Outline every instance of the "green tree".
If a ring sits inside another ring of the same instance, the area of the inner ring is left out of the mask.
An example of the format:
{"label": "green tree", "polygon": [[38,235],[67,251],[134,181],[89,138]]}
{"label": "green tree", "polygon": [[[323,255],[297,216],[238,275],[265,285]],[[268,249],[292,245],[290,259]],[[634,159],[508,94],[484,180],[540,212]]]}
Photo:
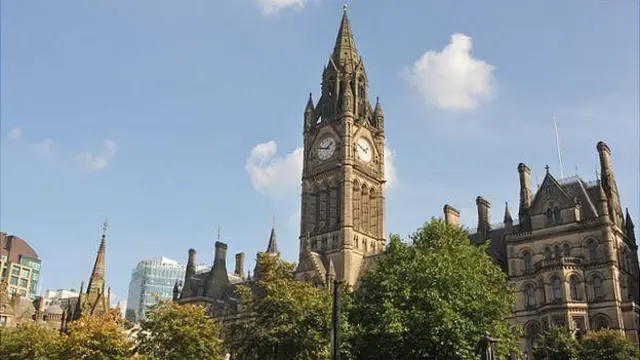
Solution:
{"label": "green tree", "polygon": [[225,354],[221,338],[221,325],[216,321],[208,317],[203,306],[197,305],[179,305],[173,302],[160,301],[146,313],[147,319],[141,322],[140,329],[136,331],[139,342],[137,349],[138,354],[145,359],[154,360],[217,360],[224,359]]}
{"label": "green tree", "polygon": [[130,359],[133,354],[134,341],[129,338],[121,324],[120,312],[111,308],[108,312],[100,315],[84,315],[79,319],[69,324],[68,335],[64,343],[64,359],[103,360],[119,360]]}
{"label": "green tree", "polygon": [[619,332],[614,330],[601,330],[587,333],[580,342],[580,347],[579,351],[581,360],[625,360],[640,359],[640,353],[637,346]]}
{"label": "green tree", "polygon": [[514,297],[506,276],[487,253],[487,245],[476,247],[470,243],[467,231],[459,227],[449,226],[440,220],[433,219],[410,236],[411,244],[406,244],[396,235],[392,235],[387,248],[380,256],[375,267],[364,275],[355,296],[349,319],[354,330],[351,340],[354,356],[360,359],[441,359],[454,360],[475,359],[476,345],[486,331],[501,341],[496,345],[498,358],[503,358],[516,348],[516,340],[508,323],[505,318],[510,315]]}
{"label": "green tree", "polygon": [[549,330],[542,334],[532,352],[534,360],[576,360],[581,359],[579,356],[579,344],[570,331],[566,327],[558,326]]}
{"label": "green tree", "polygon": [[272,359],[305,360],[328,359],[330,352],[331,295],[325,288],[318,288],[307,282],[296,281],[293,276],[294,264],[282,261],[278,257],[270,255],[258,255],[258,278],[249,285],[238,286],[237,290],[242,302],[243,314],[249,320],[226,326],[225,340],[233,358],[252,359]]}
{"label": "green tree", "polygon": [[6,328],[0,327],[0,359],[7,360],[59,360],[63,359],[61,352],[65,338],[56,331],[48,329],[40,324],[30,323],[26,323],[13,328]]}

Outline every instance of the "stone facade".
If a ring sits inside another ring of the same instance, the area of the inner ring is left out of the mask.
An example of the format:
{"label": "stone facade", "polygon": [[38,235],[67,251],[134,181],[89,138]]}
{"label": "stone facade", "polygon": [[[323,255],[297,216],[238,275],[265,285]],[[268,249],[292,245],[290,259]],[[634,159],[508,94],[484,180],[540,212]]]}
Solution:
{"label": "stone facade", "polygon": [[545,178],[535,193],[531,189],[530,170],[525,164],[519,164],[520,191],[519,222],[514,222],[507,204],[502,224],[492,226],[489,215],[490,203],[478,196],[478,230],[471,234],[471,240],[478,245],[490,240],[490,252],[509,277],[517,298],[510,321],[524,329],[523,348],[528,353],[540,333],[553,326],[563,325],[580,332],[602,328],[618,329],[635,343],[639,344],[640,326],[640,310],[638,249],[633,222],[628,212],[623,213],[611,160],[611,151],[604,142],[597,143],[601,166],[601,178],[588,183],[577,177],[556,180],[547,167]]}

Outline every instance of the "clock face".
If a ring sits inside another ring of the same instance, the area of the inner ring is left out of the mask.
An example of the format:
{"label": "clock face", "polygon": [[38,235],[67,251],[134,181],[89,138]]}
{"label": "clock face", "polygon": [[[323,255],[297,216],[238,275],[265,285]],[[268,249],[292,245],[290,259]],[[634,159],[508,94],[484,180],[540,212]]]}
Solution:
{"label": "clock face", "polygon": [[318,157],[322,160],[326,160],[330,158],[334,153],[336,149],[336,141],[331,137],[327,137],[321,141],[317,148],[317,153]]}
{"label": "clock face", "polygon": [[356,152],[358,156],[359,159],[365,162],[370,162],[372,159],[372,150],[370,144],[366,139],[361,137],[356,142]]}

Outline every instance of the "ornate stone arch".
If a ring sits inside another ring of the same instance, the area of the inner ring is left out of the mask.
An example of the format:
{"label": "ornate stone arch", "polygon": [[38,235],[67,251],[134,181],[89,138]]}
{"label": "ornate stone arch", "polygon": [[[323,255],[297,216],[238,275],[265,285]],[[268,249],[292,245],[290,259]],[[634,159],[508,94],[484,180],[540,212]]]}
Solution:
{"label": "ornate stone arch", "polygon": [[553,273],[549,275],[549,283],[551,284],[552,290],[552,300],[555,301],[559,301],[563,299],[564,298],[563,293],[564,295],[564,286],[563,277],[557,273]]}
{"label": "ornate stone arch", "polygon": [[525,341],[526,341],[525,350],[529,354],[537,342],[542,332],[542,328],[540,323],[535,320],[530,320],[523,326]]}
{"label": "ornate stone arch", "polygon": [[562,250],[564,258],[565,257],[570,257],[572,256],[573,248],[571,244],[571,243],[565,241],[562,245]]}
{"label": "ornate stone arch", "polygon": [[591,329],[594,330],[607,329],[611,327],[612,325],[612,321],[610,317],[603,313],[599,313],[591,317],[590,321]]}
{"label": "ornate stone arch", "polygon": [[522,268],[523,272],[525,272],[533,270],[534,261],[535,253],[532,248],[528,247],[521,249],[519,253],[519,258],[522,259]]}

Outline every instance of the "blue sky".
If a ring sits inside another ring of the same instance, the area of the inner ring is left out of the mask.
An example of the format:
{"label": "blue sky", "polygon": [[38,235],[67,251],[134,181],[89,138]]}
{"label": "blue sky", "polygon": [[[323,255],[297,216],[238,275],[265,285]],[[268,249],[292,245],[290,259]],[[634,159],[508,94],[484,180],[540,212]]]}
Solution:
{"label": "blue sky", "polygon": [[[228,267],[232,269],[233,253],[244,250],[251,261],[266,245],[274,215],[281,252],[290,261],[298,260],[299,175],[302,116],[309,92],[318,93],[322,70],[334,45],[343,3],[332,0],[195,0],[184,2],[160,0],[30,1],[2,0],[1,42],[0,229],[30,241],[44,261],[42,289],[78,287],[90,274],[104,218],[108,216],[107,281],[118,298],[125,299],[130,273],[139,260],[162,255],[184,262],[190,247],[197,249],[199,262],[211,262],[218,227],[229,246]],[[592,181],[598,162],[596,143],[602,139],[609,144],[623,203],[640,224],[639,183],[639,2],[630,0],[532,1],[355,1],[348,10],[358,47],[367,67],[372,98],[379,96],[385,110],[391,186],[387,193],[387,231],[407,235],[432,216],[440,216],[445,202],[458,208],[466,225],[475,226],[475,197],[481,195],[492,203],[492,221],[501,221],[506,200],[517,209],[519,189],[517,163],[524,162],[531,166],[534,183],[543,179],[545,163],[560,177],[551,113],[556,113],[566,176],[577,173]]]}

